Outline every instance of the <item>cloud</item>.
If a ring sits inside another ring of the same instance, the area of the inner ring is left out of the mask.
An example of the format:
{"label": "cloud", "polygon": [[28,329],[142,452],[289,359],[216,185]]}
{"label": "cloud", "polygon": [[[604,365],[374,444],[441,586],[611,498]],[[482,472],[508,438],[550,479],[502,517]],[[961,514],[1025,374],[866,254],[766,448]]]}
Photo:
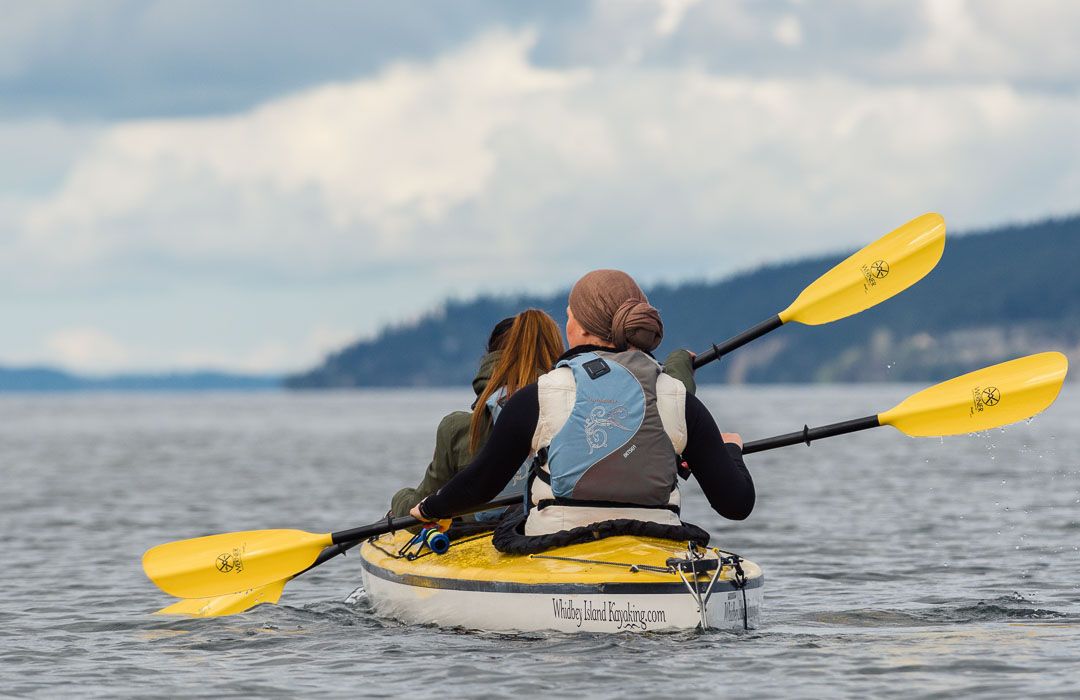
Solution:
{"label": "cloud", "polygon": [[116,338],[100,330],[92,328],[70,328],[53,333],[46,340],[46,349],[49,361],[65,367],[73,367],[93,371],[109,371],[121,369],[131,360],[131,353],[124,343]]}
{"label": "cloud", "polygon": [[1080,45],[1075,40],[1074,28],[1080,24],[1080,5],[1052,0],[1034,0],[1020,4],[1003,0],[924,0],[921,4],[919,33],[912,35],[907,43],[873,62],[884,76],[907,79],[985,80],[1035,86],[1039,85],[1080,87]]}
{"label": "cloud", "polygon": [[495,32],[427,64],[398,64],[373,79],[326,85],[225,117],[126,122],[107,129],[73,166],[59,190],[24,209],[5,278],[29,288],[157,279],[248,274],[274,279],[312,279],[409,270],[473,290],[483,282],[498,286],[555,274],[562,283],[606,255],[651,277],[676,277],[699,252],[717,263],[691,263],[691,272],[715,274],[776,257],[847,246],[935,207],[967,226],[1062,211],[1074,206],[1080,147],[1070,135],[1080,116],[1078,97],[1025,93],[1001,84],[933,86],[874,86],[842,79],[754,80],[689,70],[615,68],[599,71],[541,69],[529,61],[533,35]]}
{"label": "cloud", "polygon": [[797,18],[789,15],[779,19],[774,26],[773,35],[777,42],[782,45],[791,48],[797,47],[802,43],[803,37],[801,24]]}
{"label": "cloud", "polygon": [[1074,90],[1080,87],[1080,42],[1075,41],[1074,30],[1080,23],[1080,4],[1051,0],[1018,3],[1011,0],[850,0],[846,2],[757,2],[750,0],[686,3],[677,0],[649,2],[598,0],[582,20],[544,32],[538,53],[550,65],[605,65],[628,62],[647,67],[703,67],[711,73],[763,78],[807,79],[826,75],[871,83],[1005,81],[1029,89]]}
{"label": "cloud", "polygon": [[214,368],[245,373],[272,374],[287,370],[294,371],[311,366],[330,353],[341,349],[356,339],[356,330],[319,323],[308,329],[305,335],[290,336],[283,334],[249,340],[234,347],[224,347],[203,336],[182,333],[177,341],[165,342],[151,334],[128,340],[101,328],[83,326],[63,328],[49,333],[34,354],[7,359],[21,365],[35,365],[43,362],[75,371],[99,374],[142,370],[157,371],[164,369],[178,371]]}
{"label": "cloud", "polygon": [[[238,350],[211,345],[189,345],[176,348],[170,355],[170,368],[182,370],[197,370],[209,367],[220,368],[244,373],[270,374],[310,367],[332,352],[338,351],[356,339],[356,331],[319,325],[309,331],[306,336],[292,337],[263,338]],[[141,348],[138,356],[133,356],[128,360],[145,367],[155,367],[148,348]]]}
{"label": "cloud", "polygon": [[0,34],[0,113],[25,118],[45,116],[90,120],[203,115],[245,110],[282,94],[333,81],[372,75],[400,60],[430,61],[486,29],[502,27],[517,31],[551,22],[572,22],[585,6],[575,0],[551,0],[541,3],[509,3],[498,0],[462,0],[452,3],[389,3],[372,0],[321,0],[311,3],[267,3],[260,0],[189,0],[179,3],[168,0],[40,0],[4,2]]}
{"label": "cloud", "polygon": [[655,28],[658,35],[664,37],[671,36],[681,24],[688,9],[701,0],[658,0],[660,12],[655,24]]}
{"label": "cloud", "polygon": [[906,81],[1005,80],[1030,89],[1077,89],[1080,46],[1072,34],[1080,21],[1080,5],[1062,0],[853,0],[825,3],[741,0],[608,0],[517,3],[494,0],[460,0],[454,3],[390,3],[355,0],[322,0],[313,4],[196,0],[178,3],[167,0],[41,0],[5,3],[0,42],[0,115],[92,120],[205,115],[244,111],[281,95],[328,83],[370,78],[398,62],[428,63],[474,38],[500,29],[514,33],[532,30],[540,38],[533,58],[547,68],[598,67],[628,62],[649,67],[706,67],[711,73],[774,78],[834,75],[861,81]]}
{"label": "cloud", "polygon": [[497,34],[425,67],[399,65],[373,81],[334,84],[267,103],[252,111],[231,117],[129,122],[106,129],[90,152],[73,166],[60,190],[27,209],[19,246],[43,265],[79,271],[120,264],[126,257],[166,259],[182,265],[249,260],[288,272],[325,274],[343,261],[349,270],[403,261],[418,253],[417,232],[444,222],[450,209],[482,198],[496,169],[498,155],[489,142],[503,129],[509,129],[534,99],[568,90],[589,76],[581,71],[553,72],[536,69],[524,59],[530,38]]}
{"label": "cloud", "polygon": [[[830,29],[808,4],[597,2],[583,25],[521,31],[489,30],[432,57],[386,61],[370,75],[323,82],[222,115],[69,123],[49,119],[0,122],[0,149],[10,154],[43,154],[24,181],[5,169],[13,186],[0,188],[0,290],[22,299],[101,299],[133,320],[105,327],[132,363],[189,366],[196,363],[264,370],[312,361],[311,354],[451,296],[468,296],[481,291],[550,291],[593,267],[621,267],[647,282],[718,276],[766,261],[855,247],[924,212],[940,209],[953,230],[1077,211],[1080,186],[1080,89],[1068,67],[1075,47],[1038,47],[1034,27],[1051,25],[1046,4],[1032,4],[1035,21],[995,2],[920,5],[917,13],[889,3],[842,6],[866,25],[832,47]],[[214,329],[214,341],[202,343],[159,330],[170,322]],[[280,310],[276,318],[242,325],[261,305]],[[83,362],[106,364],[108,344],[100,341]],[[333,341],[304,341],[319,326],[336,329]],[[216,290],[185,302],[167,301],[194,287]],[[170,342],[132,341],[125,325]],[[56,328],[78,327],[57,302]]]}

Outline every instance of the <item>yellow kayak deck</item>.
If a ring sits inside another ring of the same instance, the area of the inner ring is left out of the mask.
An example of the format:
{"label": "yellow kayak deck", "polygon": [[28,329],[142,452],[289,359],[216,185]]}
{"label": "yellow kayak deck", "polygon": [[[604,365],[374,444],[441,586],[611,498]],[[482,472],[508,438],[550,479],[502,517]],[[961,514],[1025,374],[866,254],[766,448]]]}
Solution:
{"label": "yellow kayak deck", "polygon": [[[653,538],[619,536],[554,549],[538,554],[507,554],[497,551],[491,543],[491,532],[454,541],[446,554],[438,555],[425,548],[407,550],[418,555],[413,558],[400,554],[412,537],[406,531],[381,536],[363,544],[361,550],[364,568],[370,574],[414,586],[468,590],[533,590],[552,588],[565,592],[572,588],[605,589],[632,587],[638,589],[675,586],[685,591],[685,581],[668,564],[669,559],[687,559],[687,543]],[[739,559],[744,585],[761,585],[762,576],[759,568],[749,560]],[[716,582],[718,589],[736,585],[739,574],[731,564],[725,564]],[[706,561],[733,555],[715,549],[697,548]],[[710,581],[713,577],[713,570],[697,575],[698,581]]]}

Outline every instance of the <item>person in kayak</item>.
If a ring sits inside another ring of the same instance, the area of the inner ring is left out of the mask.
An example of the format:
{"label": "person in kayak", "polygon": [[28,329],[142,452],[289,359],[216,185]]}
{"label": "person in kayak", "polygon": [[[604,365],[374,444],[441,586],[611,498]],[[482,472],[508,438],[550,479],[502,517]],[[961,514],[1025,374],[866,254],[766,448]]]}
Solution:
{"label": "person in kayak", "polygon": [[707,542],[708,535],[698,527],[680,522],[677,477],[680,454],[718,515],[735,520],[745,519],[753,509],[756,491],[741,454],[741,438],[735,433],[722,434],[705,406],[678,381],[665,374],[649,353],[662,341],[663,321],[635,282],[624,272],[600,269],[584,276],[571,291],[568,308],[567,338],[572,348],[557,361],[555,369],[517,391],[505,405],[484,447],[468,467],[412,509],[411,514],[424,521],[439,521],[493,499],[531,452],[535,454],[530,471],[523,524],[504,517],[492,542],[502,551],[526,552],[619,534],[632,534]]}
{"label": "person in kayak", "polygon": [[[468,465],[486,441],[492,424],[509,398],[521,387],[532,383],[551,368],[565,349],[557,323],[542,311],[531,309],[497,323],[488,339],[487,350],[472,384],[476,397],[471,412],[457,411],[444,416],[437,429],[434,455],[417,487],[400,489],[392,498],[390,513],[395,517],[405,516],[424,498],[434,493]],[[692,393],[695,389],[691,354],[684,350],[676,350],[667,357],[665,371],[680,380]],[[497,496],[523,491],[528,465],[523,464]],[[502,511],[488,511],[472,516],[479,521],[493,521]]]}
{"label": "person in kayak", "polygon": [[[434,493],[469,464],[486,440],[492,424],[506,401],[521,387],[531,383],[551,368],[564,349],[558,325],[543,311],[529,309],[497,323],[489,336],[487,350],[472,384],[476,397],[471,412],[456,411],[444,416],[437,429],[434,454],[419,485],[414,488],[402,488],[391,499],[391,514],[395,517],[404,516],[424,498]],[[523,467],[506,485],[507,493],[524,490],[525,471]],[[494,519],[500,511],[490,511],[473,516],[478,520]]]}

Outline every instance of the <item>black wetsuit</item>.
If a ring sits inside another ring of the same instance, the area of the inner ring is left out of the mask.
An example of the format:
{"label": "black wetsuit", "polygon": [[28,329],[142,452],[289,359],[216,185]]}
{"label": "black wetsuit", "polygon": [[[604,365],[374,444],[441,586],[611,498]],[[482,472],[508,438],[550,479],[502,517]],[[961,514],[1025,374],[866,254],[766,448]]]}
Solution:
{"label": "black wetsuit", "polygon": [[[483,449],[470,464],[437,492],[424,500],[424,511],[429,517],[443,519],[485,503],[497,495],[527,458],[531,450],[531,443],[539,417],[538,389],[535,383],[518,390],[505,405]],[[743,461],[740,449],[735,444],[724,444],[720,431],[708,410],[695,396],[687,393],[685,407],[687,442],[682,455],[715,511],[723,517],[734,520],[746,519],[754,507],[755,493],[752,479]]]}

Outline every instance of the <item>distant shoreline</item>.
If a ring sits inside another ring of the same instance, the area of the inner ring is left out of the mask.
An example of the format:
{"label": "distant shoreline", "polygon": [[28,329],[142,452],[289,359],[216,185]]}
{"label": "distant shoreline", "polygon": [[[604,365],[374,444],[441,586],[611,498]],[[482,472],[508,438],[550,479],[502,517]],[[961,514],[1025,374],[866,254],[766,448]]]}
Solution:
{"label": "distant shoreline", "polygon": [[119,374],[100,377],[89,377],[48,367],[14,368],[0,367],[0,393],[79,393],[104,391],[109,392],[148,392],[241,391],[273,391],[283,389],[283,378],[276,375],[250,375],[211,371],[175,372],[156,374],[143,373]]}

